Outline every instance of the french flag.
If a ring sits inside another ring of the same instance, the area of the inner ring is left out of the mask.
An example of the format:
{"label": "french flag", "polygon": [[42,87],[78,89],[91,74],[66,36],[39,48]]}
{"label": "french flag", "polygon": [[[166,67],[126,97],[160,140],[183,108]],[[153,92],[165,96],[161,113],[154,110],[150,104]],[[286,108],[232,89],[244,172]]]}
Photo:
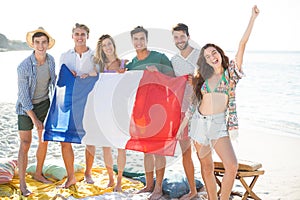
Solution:
{"label": "french flag", "polygon": [[187,76],[175,77],[170,77],[158,72],[140,71],[128,71],[122,74],[116,73],[101,73],[94,77],[89,77],[82,79],[78,77],[74,77],[66,65],[63,64],[60,71],[55,91],[47,117],[43,137],[45,141],[67,142],[99,146],[106,146],[162,155],[173,156],[177,142],[175,137],[180,124],[181,114],[181,105],[187,79]]}

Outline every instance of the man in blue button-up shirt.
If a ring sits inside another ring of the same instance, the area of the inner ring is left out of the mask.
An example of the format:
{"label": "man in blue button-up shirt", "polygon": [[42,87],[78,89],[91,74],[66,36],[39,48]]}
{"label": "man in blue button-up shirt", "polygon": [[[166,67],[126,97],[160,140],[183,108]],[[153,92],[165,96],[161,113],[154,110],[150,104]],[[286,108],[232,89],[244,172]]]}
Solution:
{"label": "man in blue button-up shirt", "polygon": [[50,105],[49,94],[50,90],[54,87],[56,79],[55,70],[55,62],[53,57],[45,52],[49,49],[52,48],[56,41],[42,28],[37,28],[39,29],[27,33],[27,44],[34,49],[33,53],[23,61],[22,61],[17,70],[18,76],[18,99],[16,105],[16,112],[18,116],[18,126],[20,141],[20,146],[18,156],[18,162],[20,185],[20,189],[23,196],[29,196],[32,192],[27,187],[25,179],[25,175],[28,161],[28,153],[32,139],[32,130],[34,125],[37,129],[39,141],[36,156],[37,160],[36,171],[33,178],[44,183],[52,183],[42,175],[42,170],[46,155],[48,143],[42,141],[42,132],[44,128],[43,122],[47,114]]}

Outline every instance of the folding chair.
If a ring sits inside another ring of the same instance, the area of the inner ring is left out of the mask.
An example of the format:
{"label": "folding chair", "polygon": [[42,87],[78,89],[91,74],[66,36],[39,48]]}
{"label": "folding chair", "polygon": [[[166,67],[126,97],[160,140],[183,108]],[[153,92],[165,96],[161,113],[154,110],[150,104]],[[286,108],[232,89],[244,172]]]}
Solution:
{"label": "folding chair", "polygon": [[[238,192],[233,192],[230,194],[235,195],[242,197],[242,200],[246,200],[248,197],[256,200],[260,200],[260,198],[254,193],[253,188],[259,176],[264,174],[264,170],[263,170],[259,168],[263,168],[261,163],[257,163],[250,161],[245,161],[239,160],[239,164],[238,171],[236,177],[241,183],[245,189],[246,190],[244,194],[242,194]],[[220,194],[221,190],[221,179],[219,179],[219,177],[223,177],[225,172],[224,166],[223,166],[222,162],[214,162],[214,172],[217,184],[218,184],[219,188],[218,194]],[[249,177],[253,178],[249,185],[247,183],[244,178],[247,178],[245,177]]]}

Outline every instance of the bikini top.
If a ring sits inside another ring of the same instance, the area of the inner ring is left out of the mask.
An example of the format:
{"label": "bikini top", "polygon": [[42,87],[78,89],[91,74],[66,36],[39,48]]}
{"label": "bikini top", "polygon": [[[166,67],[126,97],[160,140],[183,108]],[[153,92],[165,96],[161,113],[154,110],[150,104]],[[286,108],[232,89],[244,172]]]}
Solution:
{"label": "bikini top", "polygon": [[222,76],[218,82],[217,82],[216,86],[212,91],[210,88],[208,84],[208,79],[206,79],[201,88],[201,91],[202,95],[209,93],[223,93],[227,95],[229,95],[229,83],[227,79],[226,80],[225,71],[222,75]]}

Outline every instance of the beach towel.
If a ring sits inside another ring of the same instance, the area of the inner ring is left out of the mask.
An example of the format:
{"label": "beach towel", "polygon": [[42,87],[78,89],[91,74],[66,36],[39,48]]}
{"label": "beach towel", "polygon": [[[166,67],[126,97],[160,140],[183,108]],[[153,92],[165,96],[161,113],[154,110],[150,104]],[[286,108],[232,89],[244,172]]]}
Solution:
{"label": "beach towel", "polygon": [[54,95],[46,121],[43,137],[45,141],[69,142],[100,146],[106,146],[171,156],[175,153],[176,141],[175,137],[180,123],[181,105],[187,78],[186,76],[176,77],[170,77],[158,72],[140,71],[129,71],[122,74],[116,73],[102,73],[94,77],[90,77],[83,79],[79,77],[74,77],[66,65],[62,65]]}
{"label": "beach towel", "polygon": [[[92,175],[95,182],[94,184],[89,184],[85,183],[84,178],[84,172],[79,172],[75,173],[76,180],[79,181],[75,184],[67,189],[65,189],[58,187],[66,181],[65,178],[60,181],[56,181],[52,178],[53,184],[45,184],[37,181],[33,179],[31,175],[26,175],[26,182],[29,190],[30,190],[34,193],[27,198],[23,198],[28,200],[35,199],[65,199],[71,197],[78,198],[82,198],[101,195],[113,192],[113,187],[107,187],[108,177],[106,168],[102,167],[94,167],[92,170]],[[19,177],[15,176],[10,183],[0,185],[0,199],[22,199],[22,196],[19,189]],[[141,182],[124,178],[122,180],[122,189],[124,192],[129,191],[138,191],[144,187],[144,186]]]}

